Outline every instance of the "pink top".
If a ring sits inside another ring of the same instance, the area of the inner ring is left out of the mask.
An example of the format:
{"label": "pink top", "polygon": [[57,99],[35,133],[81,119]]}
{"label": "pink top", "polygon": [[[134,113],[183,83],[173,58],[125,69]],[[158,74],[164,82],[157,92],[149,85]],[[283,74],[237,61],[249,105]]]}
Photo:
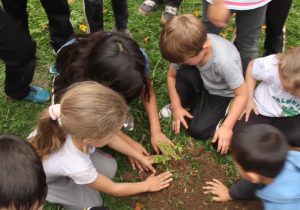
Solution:
{"label": "pink top", "polygon": [[[270,2],[272,0],[225,0],[224,2],[227,7],[232,10],[248,10],[258,8],[263,6]],[[213,0],[207,0],[207,2],[212,3],[213,3]]]}

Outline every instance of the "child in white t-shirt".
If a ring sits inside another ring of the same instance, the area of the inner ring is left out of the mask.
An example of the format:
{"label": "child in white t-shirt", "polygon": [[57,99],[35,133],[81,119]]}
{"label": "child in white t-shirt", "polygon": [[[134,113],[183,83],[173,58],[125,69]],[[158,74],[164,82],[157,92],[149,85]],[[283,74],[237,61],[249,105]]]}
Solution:
{"label": "child in white t-shirt", "polygon": [[[300,146],[300,133],[298,130],[300,122],[300,46],[284,54],[278,54],[256,59],[250,62],[246,74],[246,82],[248,86],[250,96],[245,113],[245,121],[238,122],[235,127],[235,131],[239,130],[243,127],[248,125],[261,123],[270,124],[282,131],[286,136],[289,142],[293,146]],[[256,88],[256,81],[260,81],[259,85]]]}
{"label": "child in white t-shirt", "polygon": [[113,158],[95,148],[107,145],[113,149],[129,156],[133,158],[141,164],[145,170],[150,170],[155,173],[155,171],[151,164],[151,157],[143,155],[133,148],[128,142],[124,140],[120,131],[124,123],[128,109],[126,104],[122,97],[112,90],[97,83],[93,82],[82,82],[72,85],[66,92],[61,99],[60,104],[56,104],[43,111],[40,117],[36,134],[29,140],[32,144],[43,161],[44,169],[47,177],[48,193],[46,200],[50,202],[57,203],[68,209],[79,210],[93,206],[102,206],[103,202],[98,191],[115,196],[127,196],[148,191],[157,191],[169,186],[172,174],[168,172],[156,176],[152,175],[143,182],[133,183],[115,183],[110,180],[114,177],[117,167],[116,161]]}

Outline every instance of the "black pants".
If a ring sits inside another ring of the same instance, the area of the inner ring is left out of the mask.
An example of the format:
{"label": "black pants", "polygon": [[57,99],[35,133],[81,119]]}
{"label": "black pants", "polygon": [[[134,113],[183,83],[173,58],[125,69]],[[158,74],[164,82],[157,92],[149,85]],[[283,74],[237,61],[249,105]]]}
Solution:
{"label": "black pants", "polygon": [[193,116],[193,118],[187,121],[189,126],[188,133],[194,138],[206,140],[213,134],[219,121],[224,117],[227,107],[230,102],[231,98],[214,95],[209,94],[205,88],[197,67],[193,66],[183,65],[177,70],[176,79],[176,90],[180,97],[183,108],[188,108]]}
{"label": "black pants", "polygon": [[[166,5],[168,5],[174,7],[179,8],[181,3],[181,0],[166,0]],[[163,0],[152,0],[157,4],[159,4],[163,2]]]}
{"label": "black pants", "polygon": [[[51,44],[54,50],[56,51],[73,35],[73,31],[72,26],[70,20],[70,13],[69,6],[67,0],[40,0],[44,8],[48,18],[49,22],[49,29],[51,40]],[[2,0],[3,7],[6,12],[20,22],[29,34],[28,23],[28,15],[26,10],[27,6],[27,0]]]}
{"label": "black pants", "polygon": [[295,116],[291,117],[266,117],[261,115],[257,115],[252,112],[249,117],[248,123],[243,119],[237,122],[234,128],[234,132],[237,132],[247,126],[257,124],[269,124],[279,129],[286,137],[290,145],[300,147],[300,134],[299,130],[300,120],[300,115]]}
{"label": "black pants", "polygon": [[35,44],[31,39],[27,31],[13,18],[4,12],[0,8],[0,59],[4,60],[5,66],[5,71],[6,75],[5,80],[5,93],[12,98],[19,99],[23,98],[28,95],[30,89],[29,85],[31,82],[33,77],[35,65],[35,56],[36,48]]}
{"label": "black pants", "polygon": [[[103,15],[103,0],[84,0],[85,10],[86,15],[89,27],[91,33],[94,32],[104,30]],[[125,29],[127,29],[128,17],[128,9],[127,0],[111,0],[112,6],[113,11],[115,19],[115,27],[120,30]]]}
{"label": "black pants", "polygon": [[264,41],[265,56],[277,53],[282,52],[283,48],[284,36],[283,28],[289,12],[292,2],[292,0],[272,0],[268,5],[266,13],[266,26],[267,24],[265,43]]}

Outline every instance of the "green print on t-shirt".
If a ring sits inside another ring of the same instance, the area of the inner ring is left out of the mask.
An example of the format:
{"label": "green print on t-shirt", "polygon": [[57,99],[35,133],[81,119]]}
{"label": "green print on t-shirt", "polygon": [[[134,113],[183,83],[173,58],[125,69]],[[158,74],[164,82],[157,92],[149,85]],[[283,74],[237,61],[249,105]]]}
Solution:
{"label": "green print on t-shirt", "polygon": [[282,98],[278,98],[274,96],[273,97],[273,98],[278,104],[281,107],[282,111],[282,116],[289,117],[294,116],[300,114],[300,105],[296,100],[289,98],[291,99]]}

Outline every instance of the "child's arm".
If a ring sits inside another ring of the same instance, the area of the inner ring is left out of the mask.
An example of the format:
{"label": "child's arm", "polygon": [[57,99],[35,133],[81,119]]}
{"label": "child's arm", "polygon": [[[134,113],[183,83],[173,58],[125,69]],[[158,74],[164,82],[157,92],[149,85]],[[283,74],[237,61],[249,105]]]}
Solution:
{"label": "child's arm", "polygon": [[231,14],[230,10],[227,8],[224,2],[224,0],[214,0],[212,4],[209,7],[207,13],[208,11],[208,17],[209,19],[215,26],[222,27],[222,28],[226,26],[230,18]]}
{"label": "child's arm", "polygon": [[162,134],[158,113],[157,102],[155,93],[151,84],[150,85],[150,97],[148,102],[143,96],[144,95],[142,92],[142,97],[141,97],[145,107],[148,116],[150,128],[151,138],[151,144],[154,150],[158,155],[159,153],[159,144],[163,142],[167,143],[168,144],[173,147],[174,146],[173,142],[170,141],[168,137],[167,138],[163,132]]}
{"label": "child's arm", "polygon": [[[124,132],[120,131],[118,134],[119,136],[129,144],[141,154],[144,155],[149,156],[150,154],[148,152],[141,144],[134,140],[126,134]],[[141,171],[147,170],[148,169],[143,166],[145,165],[139,164],[141,163],[137,160],[129,156],[128,158],[132,166],[133,170],[137,170],[135,169],[137,168]]]}
{"label": "child's arm", "polygon": [[192,118],[193,117],[187,110],[182,107],[181,103],[180,98],[176,90],[176,69],[172,66],[170,66],[167,77],[168,90],[171,103],[172,107],[173,117],[172,127],[176,134],[178,134],[180,131],[180,124],[182,123],[183,126],[187,129],[188,129],[188,126],[186,120],[185,121],[184,117]]}
{"label": "child's arm", "polygon": [[171,181],[172,181],[172,175],[170,172],[166,172],[156,176],[152,175],[148,177],[145,181],[134,183],[115,183],[111,180],[103,175],[99,174],[94,182],[90,184],[88,184],[88,186],[98,191],[114,196],[128,196],[144,192],[148,192],[148,191],[152,192],[161,190],[169,186]]}
{"label": "child's arm", "polygon": [[143,165],[146,170],[148,170],[148,169],[154,173],[156,172],[152,165],[152,159],[150,156],[146,156],[140,153],[125,140],[124,141],[123,134],[120,132],[118,132],[118,134],[114,136],[112,140],[108,144],[108,146],[117,151],[123,154],[133,158],[137,160]]}
{"label": "child's arm", "polygon": [[254,92],[256,85],[256,81],[254,78],[252,73],[254,60],[252,60],[248,65],[246,72],[246,76],[245,80],[247,84],[248,88],[249,97],[246,108],[245,113],[245,121],[248,121],[249,117],[250,114],[252,110],[253,110],[256,115],[260,114],[259,113],[255,106],[253,99]]}
{"label": "child's arm", "polygon": [[235,95],[229,112],[228,115],[222,124],[220,128],[217,129],[214,136],[212,141],[213,143],[217,141],[218,139],[218,146],[217,151],[223,154],[227,153],[227,152],[229,148],[232,136],[232,130],[236,122],[240,117],[245,108],[248,98],[248,90],[245,81],[239,87],[233,90],[233,91]]}

